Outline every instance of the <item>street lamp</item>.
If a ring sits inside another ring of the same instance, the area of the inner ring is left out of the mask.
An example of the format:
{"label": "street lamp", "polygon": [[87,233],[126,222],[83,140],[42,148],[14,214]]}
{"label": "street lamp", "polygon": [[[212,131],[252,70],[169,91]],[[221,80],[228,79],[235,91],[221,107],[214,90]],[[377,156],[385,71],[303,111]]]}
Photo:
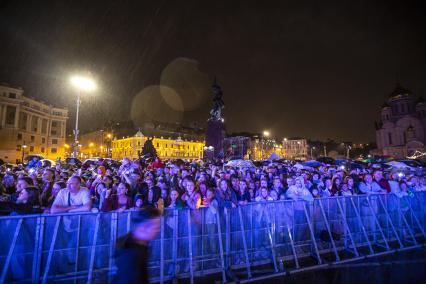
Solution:
{"label": "street lamp", "polygon": [[78,136],[79,131],[78,128],[79,110],[81,102],[81,93],[84,92],[90,92],[95,91],[97,87],[95,82],[91,79],[86,77],[80,76],[73,76],[70,80],[71,84],[77,89],[77,100],[76,117],[76,121],[74,133],[73,156],[77,158]]}
{"label": "street lamp", "polygon": [[311,158],[313,161],[313,150],[317,149],[315,147],[311,147]]}
{"label": "street lamp", "polygon": [[24,144],[22,147],[22,160],[21,158],[22,164],[24,164],[24,158],[25,150],[27,147],[28,146]]}
{"label": "street lamp", "polygon": [[270,136],[270,132],[268,130],[264,130],[263,132],[262,141],[261,156],[262,161],[264,158],[264,152],[265,144],[264,146],[265,142],[265,137],[269,137]]}

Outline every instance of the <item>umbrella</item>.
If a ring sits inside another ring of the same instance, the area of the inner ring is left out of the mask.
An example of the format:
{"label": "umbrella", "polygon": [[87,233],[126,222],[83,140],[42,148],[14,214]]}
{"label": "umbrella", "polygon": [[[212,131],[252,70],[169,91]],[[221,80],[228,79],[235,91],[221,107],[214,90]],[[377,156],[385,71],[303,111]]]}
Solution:
{"label": "umbrella", "polygon": [[321,162],[315,160],[311,160],[309,161],[303,162],[302,164],[303,166],[312,167],[318,167],[322,165]]}
{"label": "umbrella", "polygon": [[225,166],[232,167],[248,168],[252,168],[255,167],[253,163],[252,162],[247,160],[238,159],[236,160],[232,160],[225,164]]}
{"label": "umbrella", "polygon": [[304,169],[305,168],[302,164],[298,163],[293,166],[294,167],[300,170],[300,169]]}
{"label": "umbrella", "polygon": [[408,168],[410,167],[405,164],[405,163],[394,161],[389,161],[391,162],[387,162],[386,164],[393,167],[394,168],[400,169],[403,168]]}
{"label": "umbrella", "polygon": [[321,157],[316,160],[322,163],[333,165],[335,164],[335,160],[333,158],[329,157]]}
{"label": "umbrella", "polygon": [[279,157],[274,151],[269,158],[266,160],[271,161],[273,161],[279,159]]}

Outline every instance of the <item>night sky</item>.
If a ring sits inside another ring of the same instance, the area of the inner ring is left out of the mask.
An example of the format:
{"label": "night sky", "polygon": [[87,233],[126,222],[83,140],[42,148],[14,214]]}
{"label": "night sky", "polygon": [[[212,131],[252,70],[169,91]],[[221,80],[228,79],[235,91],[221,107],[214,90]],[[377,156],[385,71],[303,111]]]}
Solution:
{"label": "night sky", "polygon": [[224,111],[228,132],[252,131],[257,132],[267,129],[277,138],[299,136],[316,139],[330,138],[344,141],[363,142],[374,141],[374,124],[383,103],[398,81],[419,96],[426,96],[426,11],[422,1],[374,1],[263,1],[110,1],[14,1],[0,1],[0,81],[23,87],[28,95],[59,106],[68,106],[70,111],[70,126],[74,120],[75,106],[75,93],[68,83],[69,75],[78,72],[90,72],[98,81],[99,91],[84,97],[82,105],[82,129],[87,130],[101,127],[107,119],[121,120],[132,119],[138,124],[145,120],[196,122],[205,125],[212,99],[211,86],[215,74],[223,90],[226,107]]}

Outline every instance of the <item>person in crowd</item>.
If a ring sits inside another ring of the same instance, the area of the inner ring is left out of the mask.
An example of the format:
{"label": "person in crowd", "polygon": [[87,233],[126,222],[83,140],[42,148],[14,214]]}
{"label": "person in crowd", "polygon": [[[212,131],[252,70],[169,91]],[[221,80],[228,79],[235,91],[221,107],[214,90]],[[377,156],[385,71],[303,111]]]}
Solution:
{"label": "person in crowd", "polygon": [[179,191],[175,189],[171,189],[167,202],[165,206],[168,208],[173,209],[180,209],[184,207],[185,206],[181,199],[180,200]]}
{"label": "person in crowd", "polygon": [[[28,187],[33,186],[33,182],[31,178],[27,177],[21,177],[20,179],[19,177],[16,183],[16,191],[10,195],[10,199],[12,202],[16,202],[21,191]],[[37,199],[38,197],[39,193],[37,191]]]}
{"label": "person in crowd", "polygon": [[240,180],[239,182],[237,194],[236,193],[237,200],[239,205],[244,205],[250,202],[251,201],[251,197],[249,191],[248,193],[248,189],[247,182],[244,180]]}
{"label": "person in crowd", "polygon": [[53,184],[52,191],[51,195],[47,201],[47,203],[44,210],[44,213],[49,213],[54,201],[60,190],[66,188],[66,183],[62,181],[58,181]]}
{"label": "person in crowd", "polygon": [[151,176],[147,176],[145,179],[145,185],[143,191],[142,190],[143,202],[144,206],[152,206],[157,207],[157,203],[161,197],[161,191],[159,187],[155,186],[153,180]]}
{"label": "person in crowd", "polygon": [[43,171],[41,187],[41,191],[40,200],[42,206],[47,206],[48,201],[50,198],[52,193],[52,189],[54,182],[55,173],[53,169],[48,168]]}
{"label": "person in crowd", "polygon": [[61,190],[60,190],[53,203],[50,212],[53,213],[79,212],[86,212],[92,210],[92,201],[89,190],[86,188],[82,188],[81,185],[82,179],[78,176],[72,176],[67,182],[67,187]]}
{"label": "person in crowd", "polygon": [[384,193],[387,191],[386,190],[381,188],[379,184],[377,184],[377,182],[373,180],[373,178],[371,174],[366,174],[364,177],[364,181],[359,184],[359,191],[364,194],[371,194]]}
{"label": "person in crowd", "polygon": [[297,178],[295,184],[295,185],[290,186],[287,192],[288,199],[289,198],[295,200],[313,201],[313,197],[309,190],[305,187],[303,179],[303,178]]}
{"label": "person in crowd", "polygon": [[386,193],[390,193],[391,192],[391,188],[389,184],[388,180],[386,180],[383,176],[383,172],[380,170],[376,170],[373,175],[373,178],[374,180],[381,188],[382,189],[386,191]]}
{"label": "person in crowd", "polygon": [[201,196],[195,189],[195,184],[194,180],[190,177],[188,177],[187,176],[185,186],[186,184],[186,192],[182,195],[182,199],[186,204],[187,207],[191,209],[196,209],[200,208],[201,204]]}
{"label": "person in crowd", "polygon": [[216,199],[220,207],[228,207],[228,208],[232,207],[236,207],[238,202],[237,201],[236,193],[230,189],[228,181],[225,179],[220,179],[219,183],[219,187],[216,191]]}
{"label": "person in crowd", "polygon": [[105,197],[105,199],[100,210],[104,212],[115,211],[121,212],[125,210],[129,209],[133,207],[133,203],[132,198],[127,195],[130,191],[130,185],[126,183],[122,182],[117,186],[117,194],[112,194],[111,191],[107,191]]}
{"label": "person in crowd", "polygon": [[36,214],[41,213],[41,209],[39,203],[38,188],[31,186],[23,188],[19,191],[17,198],[13,201],[4,201],[0,202],[0,215],[11,215],[32,214]]}

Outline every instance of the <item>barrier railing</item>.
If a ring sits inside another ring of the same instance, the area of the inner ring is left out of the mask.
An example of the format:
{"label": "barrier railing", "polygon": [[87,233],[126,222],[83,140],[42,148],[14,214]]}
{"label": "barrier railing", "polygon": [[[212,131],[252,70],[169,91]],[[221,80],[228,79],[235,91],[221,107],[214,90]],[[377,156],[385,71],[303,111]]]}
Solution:
{"label": "barrier railing", "polygon": [[[235,208],[204,208],[197,210],[165,210],[161,220],[161,231],[157,239],[150,243],[149,271],[152,282],[162,282],[176,278],[188,278],[192,283],[195,277],[215,274],[225,282],[236,277],[233,271],[238,271],[238,279],[251,279],[254,275],[253,268],[260,265],[270,267],[269,275],[314,268],[331,263],[338,263],[424,245],[426,238],[425,228],[426,224],[426,192],[400,198],[392,194],[380,195],[364,195],[316,199],[312,202],[286,200],[282,201],[249,204]],[[14,216],[0,217],[0,282],[21,282],[44,283],[58,280],[112,283],[116,268],[114,261],[114,252],[117,239],[130,231],[132,210],[125,212]]]}

